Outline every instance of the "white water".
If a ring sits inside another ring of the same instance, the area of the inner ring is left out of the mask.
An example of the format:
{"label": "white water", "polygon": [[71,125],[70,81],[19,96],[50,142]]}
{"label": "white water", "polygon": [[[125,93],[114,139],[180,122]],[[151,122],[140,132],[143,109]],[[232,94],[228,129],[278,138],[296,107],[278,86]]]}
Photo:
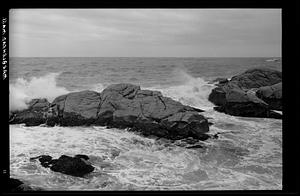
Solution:
{"label": "white water", "polygon": [[[234,117],[212,110],[213,104],[206,99],[213,86],[200,78],[194,78],[179,70],[178,77],[182,81],[182,85],[167,87],[156,86],[149,89],[162,91],[163,95],[168,96],[185,104],[207,110],[202,114],[214,123],[210,128],[210,134],[220,133],[218,139],[210,139],[204,142],[200,142],[205,148],[190,149],[166,142],[159,142],[154,139],[146,138],[125,130],[109,129],[102,127],[41,127],[25,127],[21,125],[10,125],[10,166],[11,176],[27,182],[32,186],[36,186],[49,190],[178,190],[186,190],[267,189],[282,189],[282,120],[271,119]],[[56,159],[63,154],[73,156],[77,154],[87,154],[91,159],[91,163],[97,169],[83,179],[54,172],[42,167],[38,162],[30,162],[29,158],[47,153]],[[12,103],[15,108],[22,108],[28,99],[41,97],[45,97],[51,100],[55,96],[67,92],[67,90],[56,85],[54,75],[50,77],[36,78],[26,82],[21,80],[15,84],[11,90],[12,98],[16,101]],[[48,90],[41,88],[33,90],[36,85],[43,81]],[[99,91],[103,89],[102,83],[90,87]]]}
{"label": "white water", "polygon": [[23,78],[19,78],[12,84],[10,84],[9,89],[10,92],[9,97],[9,105],[10,111],[27,109],[26,108],[28,107],[27,103],[31,100],[37,98],[45,98],[50,102],[52,102],[57,96],[68,93],[69,91],[62,87],[58,87],[56,83],[56,78],[58,77],[59,73],[51,73],[41,77],[33,77],[28,80],[27,80]]}
{"label": "white water", "polygon": [[[282,167],[281,154],[282,146],[280,120],[236,118],[226,115],[220,115],[208,110],[205,115],[213,118],[214,125],[210,127],[210,134],[221,133],[218,139],[210,139],[204,142],[200,142],[205,148],[190,149],[166,142],[159,142],[154,139],[146,138],[125,130],[109,129],[102,127],[56,127],[52,128],[44,127],[25,127],[21,125],[10,125],[11,147],[11,175],[28,183],[32,186],[42,187],[48,190],[158,190],[166,189],[171,190],[191,190],[262,189],[282,189]],[[78,178],[54,172],[42,167],[38,162],[30,162],[28,158],[37,156],[42,154],[47,154],[57,158],[63,154],[71,156],[78,154],[85,154],[89,156],[92,164],[96,170],[84,178]]]}

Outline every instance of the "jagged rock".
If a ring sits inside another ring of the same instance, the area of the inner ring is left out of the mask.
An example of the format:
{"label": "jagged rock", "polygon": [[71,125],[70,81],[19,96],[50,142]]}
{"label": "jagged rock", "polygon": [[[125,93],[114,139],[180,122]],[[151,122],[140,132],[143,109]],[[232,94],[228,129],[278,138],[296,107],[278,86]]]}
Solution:
{"label": "jagged rock", "polygon": [[248,70],[241,74],[235,76],[231,78],[230,83],[234,83],[238,85],[240,87],[244,89],[258,88],[260,87],[273,85],[278,83],[282,81],[282,73],[279,71],[267,68],[254,68]]}
{"label": "jagged rock", "polygon": [[30,160],[39,159],[40,162],[42,166],[48,168],[49,166],[51,170],[57,172],[78,177],[82,177],[87,174],[93,171],[94,167],[87,161],[89,157],[85,155],[75,155],[74,157],[70,157],[65,155],[63,155],[57,159],[52,159],[52,157],[48,155],[42,155],[40,156],[31,158]]}
{"label": "jagged rock", "polygon": [[[153,135],[173,139],[180,139],[191,136],[200,139],[208,138],[205,133],[208,132],[208,122],[203,116],[198,113],[204,110],[183,105],[179,102],[167,97],[164,97],[159,91],[141,90],[139,86],[128,84],[115,84],[107,87],[100,93],[92,91],[84,91],[71,93],[57,97],[46,109],[43,107],[39,110],[34,110],[38,115],[30,117],[30,122],[36,120],[37,122],[30,124],[37,125],[40,123],[45,123],[50,126],[57,124],[63,126],[99,125],[120,128],[130,128],[131,131],[137,131],[147,136]],[[27,122],[30,116],[25,116],[36,114],[30,109],[24,112],[30,112],[21,115],[17,114],[18,118],[13,123],[22,123]]]}
{"label": "jagged rock", "polygon": [[282,84],[281,82],[274,85],[270,86],[261,87],[257,90],[256,95],[264,101],[269,104],[270,108],[274,110],[282,110]]}
{"label": "jagged rock", "polygon": [[[255,69],[251,69],[239,75],[233,77],[230,81],[219,86],[212,90],[210,94],[208,99],[218,107],[213,108],[219,112],[223,112],[234,116],[253,117],[281,118],[281,115],[275,112],[271,111],[274,107],[269,105],[271,101],[266,96],[270,90],[270,88],[263,88],[263,86],[268,85],[273,85],[281,81],[281,72],[264,68],[261,69],[257,68]],[[265,92],[265,99],[261,99],[261,97],[264,97],[262,92]],[[262,95],[257,97],[257,94]],[[257,90],[260,93],[256,93]]]}
{"label": "jagged rock", "polygon": [[33,110],[37,110],[46,109],[50,106],[50,104],[47,99],[33,99],[27,104],[29,105],[29,109]]}
{"label": "jagged rock", "polygon": [[47,111],[50,104],[47,100],[48,99],[32,99],[28,104],[28,108],[24,110],[20,111],[18,111],[10,112],[10,116],[9,123],[12,124],[17,124],[24,123],[28,126],[36,126],[42,124],[43,124],[46,122],[46,118],[45,114]]}
{"label": "jagged rock", "polygon": [[18,124],[25,123],[26,126],[37,126],[46,122],[46,117],[45,119],[44,113],[42,110],[38,111],[30,110],[31,109],[27,109],[22,111],[14,113],[13,117],[9,120],[10,124]]}
{"label": "jagged rock", "polygon": [[[141,90],[139,86],[127,84],[117,84],[110,86],[101,93],[101,99],[102,101],[99,116],[101,120],[105,119],[116,127],[124,128],[125,127],[131,127],[135,131],[139,131],[146,135],[155,135],[160,137],[173,138],[181,138],[189,136],[193,136],[199,138],[203,138],[204,133],[208,131],[208,124],[206,119],[202,115],[198,114],[198,110],[188,106],[185,106],[178,102],[166,97],[163,97],[161,93],[157,91]],[[181,118],[180,114],[191,117]],[[198,125],[196,122],[198,119]]]}

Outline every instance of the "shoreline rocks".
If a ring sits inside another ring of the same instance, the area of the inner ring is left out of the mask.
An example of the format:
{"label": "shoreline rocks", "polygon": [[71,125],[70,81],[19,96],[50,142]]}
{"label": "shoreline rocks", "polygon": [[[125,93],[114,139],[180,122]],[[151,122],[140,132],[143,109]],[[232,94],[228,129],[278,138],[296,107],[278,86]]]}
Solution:
{"label": "shoreline rocks", "polygon": [[85,90],[87,91],[74,92],[55,98],[51,104],[44,99],[30,101],[29,109],[13,113],[10,118],[10,124],[15,124],[24,123],[28,126],[34,126],[44,124],[51,126],[57,125],[64,126],[84,126],[97,125],[118,128],[129,128],[130,131],[136,131],[141,133],[146,136],[152,135],[172,139],[180,139],[190,137],[202,140],[208,139],[207,133],[209,130],[208,120],[198,112],[203,112],[203,110],[184,105],[168,97],[164,97],[159,91],[143,90],[138,85],[126,84],[123,83],[110,85],[100,93],[93,91]]}
{"label": "shoreline rocks", "polygon": [[250,69],[239,75],[232,77],[230,81],[226,82],[219,83],[215,89],[213,89],[209,96],[208,100],[216,105],[215,110],[217,111],[236,116],[251,117],[257,117],[272,118],[281,119],[282,115],[277,113],[271,110],[282,110],[281,106],[282,88],[282,74],[278,71],[265,68],[257,68],[253,69]]}

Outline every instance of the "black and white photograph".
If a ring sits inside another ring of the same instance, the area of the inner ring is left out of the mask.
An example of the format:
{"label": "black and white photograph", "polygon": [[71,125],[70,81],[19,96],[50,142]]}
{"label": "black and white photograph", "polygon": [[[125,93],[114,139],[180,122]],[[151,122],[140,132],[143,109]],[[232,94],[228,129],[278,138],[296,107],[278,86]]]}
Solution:
{"label": "black and white photograph", "polygon": [[282,9],[234,8],[182,8],[178,9],[164,8],[157,9],[143,8],[118,9],[90,8],[38,8],[32,9],[17,8],[9,10],[9,73],[9,178],[12,192],[41,191],[166,191],[283,190],[282,126],[283,122],[282,99]]}

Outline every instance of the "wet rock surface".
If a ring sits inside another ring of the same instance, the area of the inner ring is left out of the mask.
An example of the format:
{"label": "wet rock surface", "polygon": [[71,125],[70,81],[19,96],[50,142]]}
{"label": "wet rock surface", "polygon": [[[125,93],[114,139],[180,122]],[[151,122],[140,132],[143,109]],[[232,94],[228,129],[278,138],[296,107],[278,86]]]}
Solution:
{"label": "wet rock surface", "polygon": [[223,83],[219,83],[215,89],[213,89],[209,96],[209,100],[218,107],[213,108],[217,111],[236,116],[251,117],[277,118],[279,119],[283,117],[279,114],[271,110],[281,110],[281,99],[282,89],[281,85],[282,77],[281,72],[274,70],[263,68],[257,68],[248,70],[241,74],[233,77],[229,82]]}

